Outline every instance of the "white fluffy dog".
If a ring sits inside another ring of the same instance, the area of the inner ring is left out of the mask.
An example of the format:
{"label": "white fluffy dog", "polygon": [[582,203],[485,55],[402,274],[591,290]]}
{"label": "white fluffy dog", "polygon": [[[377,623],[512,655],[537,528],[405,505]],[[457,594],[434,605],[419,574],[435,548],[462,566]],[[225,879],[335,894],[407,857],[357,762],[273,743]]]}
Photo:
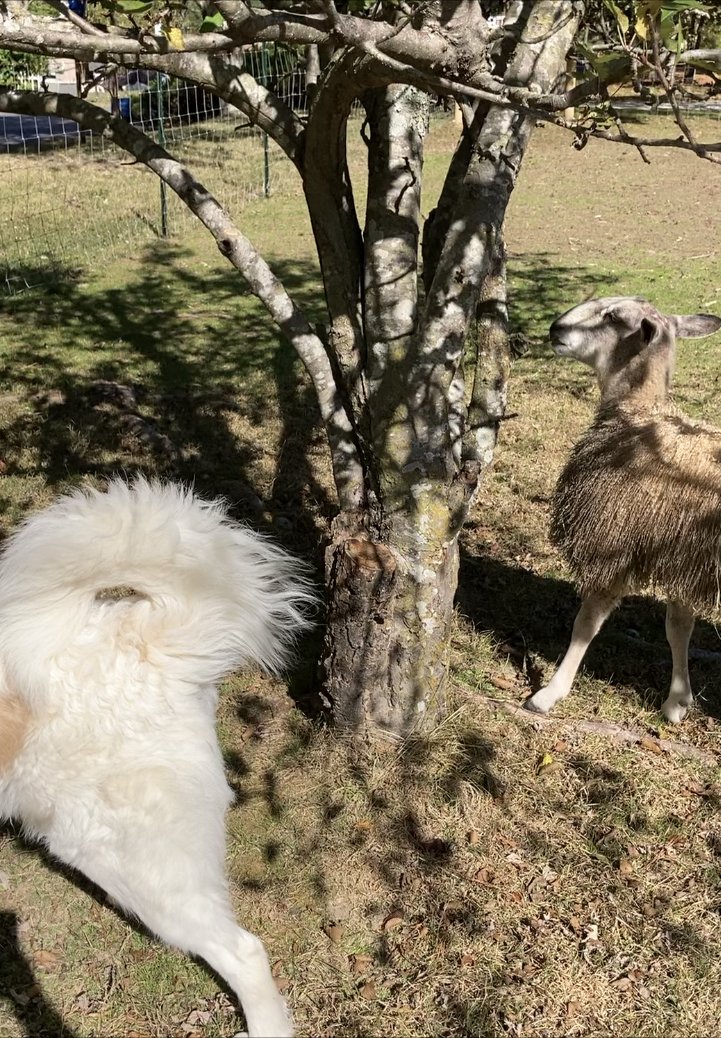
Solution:
{"label": "white fluffy dog", "polygon": [[183,488],[138,480],[129,485],[117,480],[105,492],[74,492],[32,518],[7,541],[0,566],[0,816],[18,818],[28,834],[44,842],[53,855],[86,875],[163,940],[205,960],[238,994],[251,1036],[291,1036],[289,1017],[274,983],[262,942],[235,923],[224,866],[224,814],[231,800],[215,732],[216,683],[231,670],[252,661],[272,671],[280,667],[313,596],[295,561],[259,536],[228,521],[220,504],[200,501]]}

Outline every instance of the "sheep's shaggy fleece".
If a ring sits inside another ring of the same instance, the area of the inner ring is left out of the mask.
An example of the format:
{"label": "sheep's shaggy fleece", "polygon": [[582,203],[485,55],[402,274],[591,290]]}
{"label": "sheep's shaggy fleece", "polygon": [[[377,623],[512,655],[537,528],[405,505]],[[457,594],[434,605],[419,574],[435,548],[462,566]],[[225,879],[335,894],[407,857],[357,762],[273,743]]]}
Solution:
{"label": "sheep's shaggy fleece", "polygon": [[252,661],[274,671],[282,665],[312,597],[295,561],[258,535],[228,521],[220,504],[203,502],[181,487],[137,480],[131,484],[114,480],[106,492],[76,492],[31,518],[7,543],[0,565],[0,816],[19,818],[28,834],[43,841],[54,856],[85,873],[119,904],[167,942],[205,959],[234,989],[242,1002],[251,1035],[290,1035],[291,1028],[260,941],[235,923],[224,868],[224,813],[231,800],[215,732],[216,683],[232,669]]}
{"label": "sheep's shaggy fleece", "polygon": [[576,445],[557,483],[552,508],[551,536],[571,568],[582,595],[603,589],[632,594],[652,590],[669,598],[693,604],[695,610],[711,617],[721,616],[721,429],[690,419],[667,405],[648,408],[624,408],[623,403],[601,406],[594,421]]}

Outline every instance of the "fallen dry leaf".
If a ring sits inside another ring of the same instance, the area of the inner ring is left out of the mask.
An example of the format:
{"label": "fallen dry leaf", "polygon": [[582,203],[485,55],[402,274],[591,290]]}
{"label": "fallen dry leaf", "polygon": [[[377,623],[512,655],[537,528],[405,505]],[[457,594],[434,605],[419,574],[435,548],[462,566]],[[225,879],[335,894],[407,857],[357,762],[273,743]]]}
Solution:
{"label": "fallen dry leaf", "polygon": [[372,955],[364,954],[355,954],[350,956],[351,972],[356,975],[361,975],[367,972],[373,963]]}
{"label": "fallen dry leaf", "polygon": [[664,752],[658,741],[649,736],[644,736],[639,741],[638,745],[649,752],[658,755],[662,755]]}
{"label": "fallen dry leaf", "polygon": [[91,1002],[88,996],[85,992],[80,992],[76,998],[74,1004],[75,1010],[83,1014],[87,1014],[90,1012]]}
{"label": "fallen dry leaf", "polygon": [[475,958],[472,954],[468,953],[462,953],[460,960],[462,966],[466,967],[475,966]]}
{"label": "fallen dry leaf", "polygon": [[555,774],[563,770],[563,766],[560,762],[554,761],[547,764],[542,764],[538,769],[537,773],[539,777],[548,776],[552,774]]}
{"label": "fallen dry leaf", "polygon": [[361,986],[360,991],[361,996],[368,1000],[373,1000],[376,996],[376,988],[373,981],[370,981]]}
{"label": "fallen dry leaf", "polygon": [[212,1017],[212,1012],[208,1010],[194,1009],[189,1014],[184,1023],[194,1029],[197,1025],[203,1026],[208,1024]]}
{"label": "fallen dry leaf", "polygon": [[517,686],[517,681],[500,676],[489,676],[489,682],[495,687],[505,691],[509,691],[514,690]]}
{"label": "fallen dry leaf", "polygon": [[624,876],[628,876],[633,874],[634,870],[633,866],[631,862],[628,858],[622,858],[619,862],[619,872]]}
{"label": "fallen dry leaf", "polygon": [[610,986],[619,991],[629,991],[633,985],[631,980],[628,976],[623,976],[611,982]]}
{"label": "fallen dry leaf", "polygon": [[342,939],[344,931],[342,924],[335,922],[328,923],[323,926],[323,931],[332,943],[336,944],[340,942]]}
{"label": "fallen dry leaf", "polygon": [[405,916],[403,910],[397,909],[390,913],[383,921],[381,929],[385,931],[396,928],[403,923]]}
{"label": "fallen dry leaf", "polygon": [[479,834],[474,830],[468,831],[467,837],[468,843],[473,846],[478,844],[480,842],[480,838]]}
{"label": "fallen dry leaf", "polygon": [[61,963],[61,959],[59,954],[50,950],[44,949],[39,949],[33,956],[34,963],[39,968],[50,971],[57,969]]}
{"label": "fallen dry leaf", "polygon": [[27,1006],[35,995],[39,993],[38,985],[34,985],[25,991],[21,992],[14,989],[9,989],[8,993],[14,1002],[22,1007]]}
{"label": "fallen dry leaf", "polygon": [[481,867],[475,874],[473,878],[475,882],[487,885],[492,885],[495,881],[495,873],[493,870],[486,867]]}

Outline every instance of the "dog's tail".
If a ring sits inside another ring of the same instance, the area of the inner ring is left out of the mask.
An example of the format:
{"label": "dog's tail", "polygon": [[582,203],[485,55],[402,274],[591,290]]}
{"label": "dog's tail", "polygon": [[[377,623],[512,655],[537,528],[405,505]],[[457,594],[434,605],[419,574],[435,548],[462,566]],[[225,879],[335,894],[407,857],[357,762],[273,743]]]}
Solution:
{"label": "dog's tail", "polygon": [[6,543],[0,565],[0,657],[10,683],[32,696],[32,689],[46,686],[53,662],[62,667],[69,651],[80,658],[109,650],[108,642],[136,645],[140,658],[154,658],[195,682],[214,682],[234,668],[253,661],[271,672],[281,669],[315,598],[300,563],[263,537],[229,520],[221,503],[203,501],[181,486],[137,479],[131,483],[114,479],[105,492],[88,490],[71,493],[27,520]]}

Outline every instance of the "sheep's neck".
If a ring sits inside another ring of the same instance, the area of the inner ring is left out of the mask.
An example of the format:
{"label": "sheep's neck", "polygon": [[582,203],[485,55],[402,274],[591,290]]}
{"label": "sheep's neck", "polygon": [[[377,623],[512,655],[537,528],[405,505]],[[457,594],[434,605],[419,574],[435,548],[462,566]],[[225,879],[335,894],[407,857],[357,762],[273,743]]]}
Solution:
{"label": "sheep's neck", "polygon": [[620,404],[634,408],[651,408],[667,402],[673,371],[673,349],[663,351],[655,350],[652,354],[644,353],[636,356],[620,370],[601,376],[601,405]]}

